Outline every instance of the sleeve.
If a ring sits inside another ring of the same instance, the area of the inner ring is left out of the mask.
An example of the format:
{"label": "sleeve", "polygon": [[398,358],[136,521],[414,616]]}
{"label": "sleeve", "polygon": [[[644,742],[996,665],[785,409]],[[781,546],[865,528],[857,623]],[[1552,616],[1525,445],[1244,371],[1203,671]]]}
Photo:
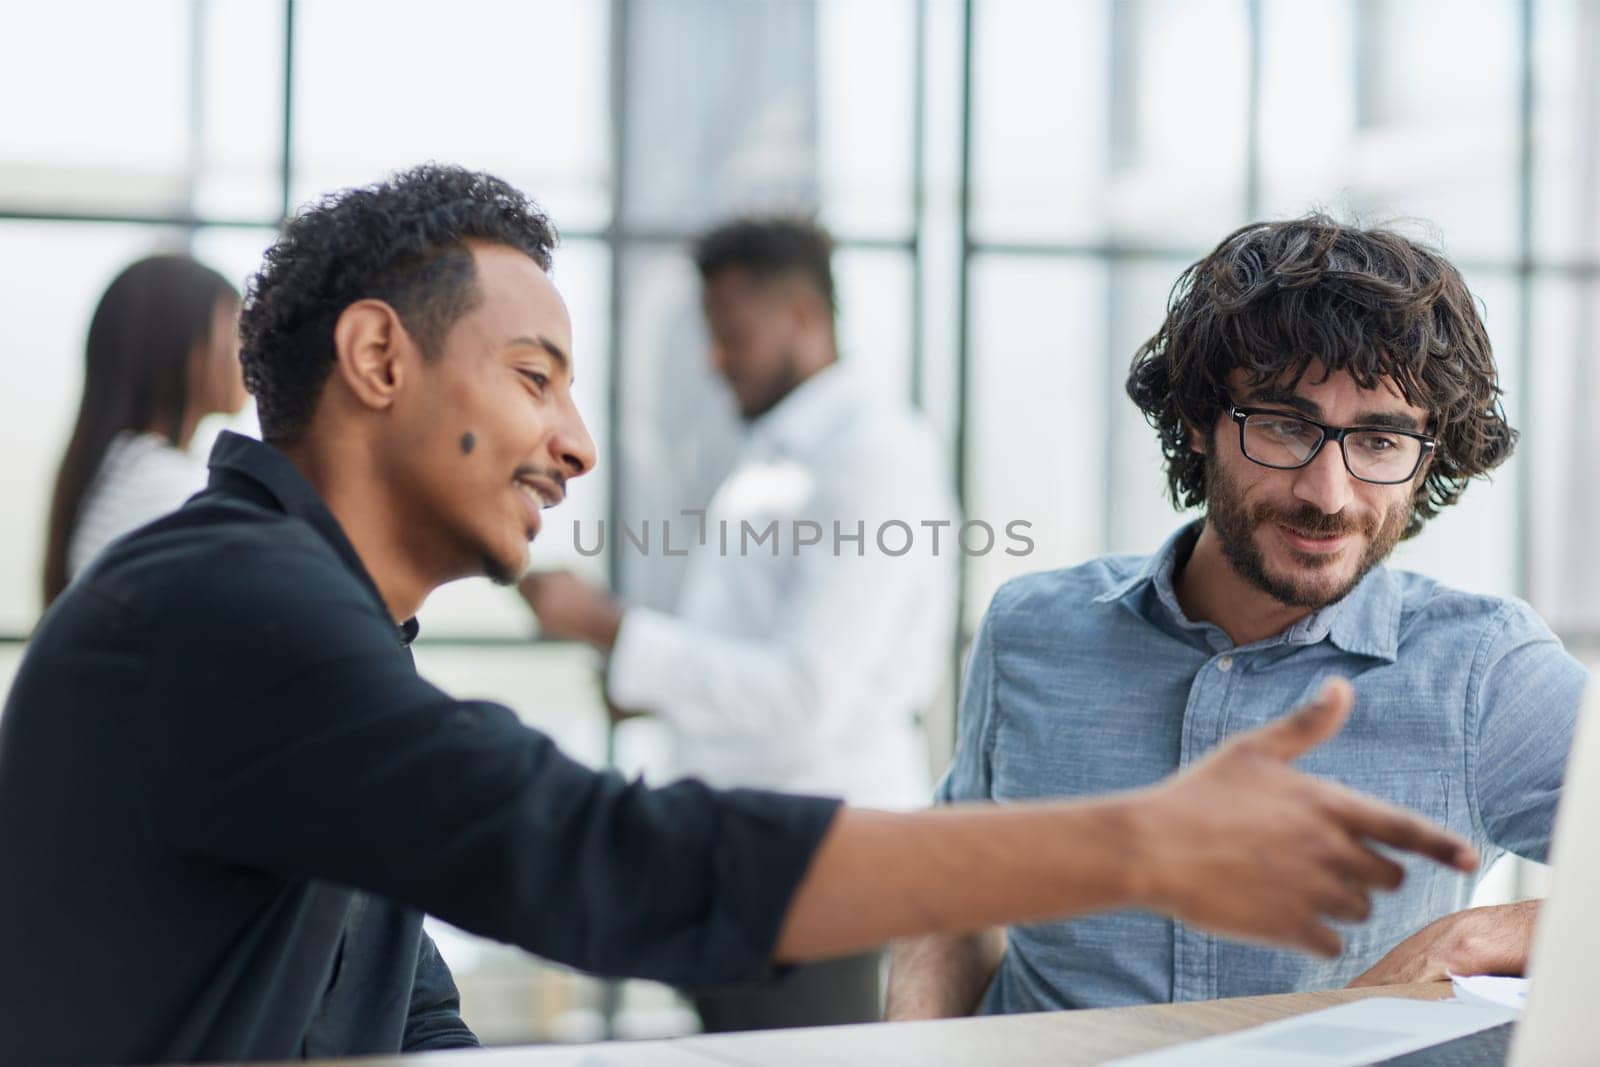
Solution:
{"label": "sleeve", "polygon": [[957,717],[957,737],[951,764],[935,790],[935,804],[947,804],[964,801],[987,801],[992,799],[991,747],[992,729],[995,712],[995,672],[993,638],[995,608],[992,604],[981,624],[969,654]]}
{"label": "sleeve", "polygon": [[[875,476],[821,474],[819,499],[805,510],[822,542],[804,549],[792,544],[792,520],[778,522],[779,548],[788,560],[750,560],[755,567],[769,562],[785,571],[779,584],[781,626],[771,635],[727,634],[655,610],[631,609],[626,613],[607,667],[607,692],[618,706],[645,709],[699,735],[757,734],[767,736],[839,735],[853,729],[847,717],[860,711],[850,700],[887,661],[907,670],[935,673],[954,626],[958,522],[954,503],[925,456],[883,463]],[[910,535],[910,551],[895,555]],[[935,530],[921,524],[924,520],[945,525]]]}
{"label": "sleeve", "polygon": [[1528,606],[1515,602],[1501,611],[1476,650],[1468,687],[1467,784],[1476,822],[1486,841],[1524,857],[1544,862],[1548,853],[1563,776],[1587,673]]}
{"label": "sleeve", "polygon": [[459,994],[452,975],[431,938],[424,932],[420,937],[416,974],[402,1042],[403,1053],[479,1047],[477,1038],[461,1018]]}
{"label": "sleeve", "polygon": [[463,928],[592,972],[645,977],[687,986],[736,980],[765,970],[791,896],[835,814],[836,802],[747,791],[716,792],[694,781],[654,789],[578,765],[503,706],[455,700],[419,678],[374,598],[326,554],[238,546],[221,548],[222,558],[194,561],[146,626],[167,655],[152,655],[154,678],[134,740],[149,831],[181,854],[262,870],[288,878],[316,878],[347,884],[421,909]]}

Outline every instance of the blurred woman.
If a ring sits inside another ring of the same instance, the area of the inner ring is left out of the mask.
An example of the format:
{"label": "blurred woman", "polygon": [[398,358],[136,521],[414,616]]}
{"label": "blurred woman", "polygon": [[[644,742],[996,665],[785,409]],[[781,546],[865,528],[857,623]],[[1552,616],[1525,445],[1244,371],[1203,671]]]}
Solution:
{"label": "blurred woman", "polygon": [[217,272],[186,256],[164,255],[142,259],[122,271],[102,296],[89,327],[82,399],[75,426],[58,473],[50,513],[43,582],[46,608],[74,576],[110,541],[172,510],[205,485],[205,468],[186,452],[200,419],[214,412],[238,412],[245,398],[238,355],[239,292]]}

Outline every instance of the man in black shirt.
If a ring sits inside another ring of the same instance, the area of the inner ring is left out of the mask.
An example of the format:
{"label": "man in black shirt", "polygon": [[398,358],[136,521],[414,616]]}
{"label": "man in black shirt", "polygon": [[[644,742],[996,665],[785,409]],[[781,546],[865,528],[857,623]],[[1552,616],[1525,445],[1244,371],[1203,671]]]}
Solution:
{"label": "man in black shirt", "polygon": [[439,584],[474,575],[515,580],[546,508],[595,463],[594,447],[571,401],[573,354],[567,311],[547,275],[553,231],[522,195],[490,176],[430,165],[323,201],[291,222],[251,286],[241,325],[246,382],[257,397],[265,443],[226,434],[213,451],[210,486],[180,510],[115,544],[56,602],[33,637],[0,721],[0,1001],[5,1007],[4,1060],[25,1063],[252,1059],[471,1046],[450,976],[420,926],[423,912],[595,973],[649,977],[693,987],[757,978],[773,966],[859,950],[894,937],[1120,907],[1149,907],[1222,932],[1333,954],[1340,944],[1324,920],[1363,918],[1371,888],[1395,885],[1401,871],[1373,848],[1377,840],[1468,869],[1477,861],[1468,845],[1408,815],[1290,771],[1287,763],[1340,728],[1350,688],[1334,684],[1320,701],[1232,744],[1169,783],[1103,800],[893,814],[847,809],[830,800],[711,790],[693,781],[652,789],[576,765],[504,707],[452,699],[417,676],[408,649],[421,603]]}

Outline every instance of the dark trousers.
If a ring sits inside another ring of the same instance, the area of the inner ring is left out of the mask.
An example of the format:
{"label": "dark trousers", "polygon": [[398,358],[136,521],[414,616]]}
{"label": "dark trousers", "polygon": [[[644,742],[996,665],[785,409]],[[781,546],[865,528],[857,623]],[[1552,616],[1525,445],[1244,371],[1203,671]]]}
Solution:
{"label": "dark trousers", "polygon": [[799,965],[775,980],[697,994],[693,1000],[707,1033],[874,1022],[881,1020],[880,993],[881,953],[873,953]]}

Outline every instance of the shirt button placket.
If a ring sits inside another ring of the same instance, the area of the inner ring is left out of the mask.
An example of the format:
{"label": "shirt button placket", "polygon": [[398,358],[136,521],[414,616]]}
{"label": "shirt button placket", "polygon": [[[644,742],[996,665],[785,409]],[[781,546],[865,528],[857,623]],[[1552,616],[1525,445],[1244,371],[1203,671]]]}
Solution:
{"label": "shirt button placket", "polygon": [[[1223,707],[1236,659],[1231,653],[1224,653],[1209,661],[1200,671],[1191,689],[1184,724],[1180,758],[1185,766],[1199,759],[1219,741]],[[1174,921],[1173,1001],[1190,1002],[1216,998],[1215,945],[1210,936],[1183,923]]]}

